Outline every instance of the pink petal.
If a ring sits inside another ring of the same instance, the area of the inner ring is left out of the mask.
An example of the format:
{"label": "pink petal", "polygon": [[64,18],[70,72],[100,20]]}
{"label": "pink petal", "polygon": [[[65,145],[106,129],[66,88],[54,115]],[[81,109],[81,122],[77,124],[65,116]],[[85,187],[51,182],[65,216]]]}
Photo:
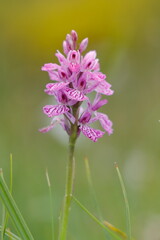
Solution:
{"label": "pink petal", "polygon": [[87,97],[81,92],[75,89],[73,89],[66,87],[64,90],[64,91],[69,99],[80,101],[83,101],[88,99],[88,97]]}
{"label": "pink petal", "polygon": [[85,38],[85,40],[84,38],[80,44],[79,50],[81,54],[84,50],[85,52],[86,47],[87,49],[88,42],[88,38]]}
{"label": "pink petal", "polygon": [[55,92],[63,88],[69,84],[70,83],[60,82],[58,83],[50,83],[46,85],[46,89],[44,91],[49,95],[54,95]]}
{"label": "pink petal", "polygon": [[73,50],[74,48],[74,43],[71,35],[69,34],[67,34],[66,37],[66,41],[70,49]]}
{"label": "pink petal", "polygon": [[78,72],[80,69],[80,52],[75,50],[71,50],[68,54],[67,57],[69,69],[73,72]]}
{"label": "pink petal", "polygon": [[70,112],[66,112],[65,114],[67,117],[72,123],[73,124],[74,124],[76,119],[75,118]]}
{"label": "pink petal", "polygon": [[69,111],[69,108],[67,106],[63,105],[47,105],[43,107],[43,112],[49,117],[57,116],[65,113]]}
{"label": "pink petal", "polygon": [[85,61],[88,60],[86,61],[90,60],[94,60],[96,57],[96,51],[90,51],[85,55],[83,60]]}
{"label": "pink petal", "polygon": [[93,69],[94,71],[94,66],[96,66],[98,62],[98,59],[94,59],[96,58],[96,51],[91,51],[89,52],[88,52],[82,60],[82,65],[81,63],[82,67],[82,70],[86,70],[88,69],[92,70]]}
{"label": "pink petal", "polygon": [[97,103],[92,106],[92,110],[95,111],[97,110],[104,105],[107,104],[108,101],[105,99],[98,101]]}
{"label": "pink petal", "polygon": [[60,77],[59,76],[57,71],[53,71],[53,72],[48,71],[50,79],[54,81],[61,81]]}
{"label": "pink petal", "polygon": [[66,65],[67,63],[67,61],[65,57],[64,57],[58,50],[56,54],[55,54],[59,61],[61,65]]}
{"label": "pink petal", "polygon": [[106,114],[100,113],[98,113],[97,111],[96,116],[100,122],[102,127],[103,127],[103,129],[109,134],[107,135],[111,135],[113,132],[112,126],[113,124],[111,120],[110,120]]}
{"label": "pink petal", "polygon": [[44,64],[44,66],[42,66],[41,70],[44,71],[51,71],[55,70],[59,68],[59,65],[51,63],[46,63],[48,64]]}
{"label": "pink petal", "polygon": [[81,116],[79,119],[79,122],[83,124],[85,124],[89,122],[91,118],[91,113],[90,112],[86,110]]}
{"label": "pink petal", "polygon": [[76,42],[78,38],[77,32],[74,30],[72,30],[71,33],[72,38],[74,42]]}
{"label": "pink petal", "polygon": [[98,85],[95,89],[95,91],[96,91],[102,94],[109,95],[111,95],[115,92],[109,88],[111,88],[111,84],[110,84],[104,80],[100,80]]}
{"label": "pink petal", "polygon": [[55,127],[55,123],[54,123],[50,125],[41,129],[39,129],[40,132],[45,133],[49,131],[53,128]]}
{"label": "pink petal", "polygon": [[63,42],[63,50],[66,55],[67,55],[70,50],[71,50],[69,45],[68,42],[64,41]]}
{"label": "pink petal", "polygon": [[[64,104],[68,103],[68,99],[66,95],[63,90],[58,90],[60,91],[56,92],[56,96],[58,101],[60,104]],[[54,94],[53,93],[53,95],[54,95]]]}
{"label": "pink petal", "polygon": [[103,136],[104,132],[101,131],[90,127],[86,125],[82,125],[81,124],[80,129],[84,135],[90,139],[95,142],[99,139],[97,138],[101,138]]}

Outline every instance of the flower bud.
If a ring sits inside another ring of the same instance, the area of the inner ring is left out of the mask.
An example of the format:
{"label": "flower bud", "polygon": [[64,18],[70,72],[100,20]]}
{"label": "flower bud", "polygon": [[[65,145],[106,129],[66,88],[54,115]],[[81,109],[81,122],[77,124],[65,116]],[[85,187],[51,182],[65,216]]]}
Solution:
{"label": "flower bud", "polygon": [[88,42],[88,38],[86,38],[83,40],[82,41],[80,44],[79,49],[79,50],[81,54],[84,50],[85,52],[86,47],[87,49]]}

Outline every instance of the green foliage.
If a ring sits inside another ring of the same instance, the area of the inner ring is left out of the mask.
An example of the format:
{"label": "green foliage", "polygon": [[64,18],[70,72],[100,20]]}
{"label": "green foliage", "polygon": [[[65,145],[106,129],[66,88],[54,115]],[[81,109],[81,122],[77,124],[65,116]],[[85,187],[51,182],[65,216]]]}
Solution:
{"label": "green foliage", "polygon": [[17,206],[11,194],[3,177],[2,170],[0,172],[0,196],[3,203],[3,204],[7,210],[10,216],[17,231],[23,240],[34,240],[34,239],[25,221],[22,216],[20,211]]}
{"label": "green foliage", "polygon": [[115,165],[119,179],[123,194],[125,203],[126,213],[126,220],[127,226],[128,240],[131,240],[132,239],[131,234],[131,227],[130,212],[129,205],[127,195],[124,184],[120,171],[116,162]]}

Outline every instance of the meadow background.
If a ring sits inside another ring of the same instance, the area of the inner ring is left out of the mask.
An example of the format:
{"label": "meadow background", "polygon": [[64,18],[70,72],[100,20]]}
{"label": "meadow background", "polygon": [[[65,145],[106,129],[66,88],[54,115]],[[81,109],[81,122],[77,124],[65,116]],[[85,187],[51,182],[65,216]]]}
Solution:
{"label": "meadow background", "polygon": [[[88,155],[98,201],[105,219],[125,231],[125,211],[123,198],[118,179],[114,166],[114,161],[118,162],[126,184],[130,205],[133,236],[139,240],[160,240],[160,121],[159,101],[160,97],[160,10],[159,1],[153,0],[111,0],[101,0],[97,1],[81,0],[76,1],[68,0],[52,0],[12,1],[1,1],[0,16],[1,26],[0,49],[1,56],[0,61],[0,104],[1,108],[0,121],[0,164],[7,179],[9,175],[9,154],[13,153],[13,195],[36,239],[51,239],[49,200],[48,189],[45,174],[46,167],[48,168],[51,181],[54,198],[56,232],[58,227],[58,218],[64,192],[65,173],[67,154],[67,138],[60,128],[54,130],[50,133],[45,134],[39,133],[38,129],[48,124],[49,120],[42,112],[43,104],[51,104],[52,99],[43,92],[45,84],[49,82],[48,74],[39,70],[44,63],[57,61],[54,54],[57,49],[62,50],[62,42],[67,34],[73,29],[79,33],[79,40],[89,36],[89,45],[88,50],[96,49],[100,60],[101,70],[108,75],[108,81],[112,84],[115,94],[108,98],[109,102],[103,109],[114,123],[114,134],[109,137],[106,135],[96,143],[94,143],[82,136],[78,139],[76,150],[76,173],[75,194],[81,202],[94,212],[94,206],[89,191],[85,174],[84,157]],[[77,206],[73,203],[71,212],[68,239],[73,240],[95,240],[104,239],[104,232]]]}

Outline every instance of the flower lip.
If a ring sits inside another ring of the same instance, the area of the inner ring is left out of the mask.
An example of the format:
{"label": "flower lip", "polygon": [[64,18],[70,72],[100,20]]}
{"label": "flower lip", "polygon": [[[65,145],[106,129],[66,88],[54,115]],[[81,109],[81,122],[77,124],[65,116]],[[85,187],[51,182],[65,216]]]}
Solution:
{"label": "flower lip", "polygon": [[64,89],[64,91],[69,99],[80,101],[83,101],[88,99],[88,97],[86,96],[81,92],[79,90],[67,87]]}
{"label": "flower lip", "polygon": [[90,139],[95,142],[97,142],[98,138],[101,138],[104,134],[105,133],[101,131],[90,127],[86,125],[81,125],[79,128],[84,135]]}
{"label": "flower lip", "polygon": [[46,85],[46,89],[44,91],[49,95],[55,95],[56,92],[62,89],[68,85],[70,83],[61,82],[57,82],[59,83],[49,83]]}
{"label": "flower lip", "polygon": [[49,117],[57,116],[63,114],[64,114],[64,113],[69,111],[69,108],[67,106],[63,105],[47,105],[43,107],[43,112]]}

